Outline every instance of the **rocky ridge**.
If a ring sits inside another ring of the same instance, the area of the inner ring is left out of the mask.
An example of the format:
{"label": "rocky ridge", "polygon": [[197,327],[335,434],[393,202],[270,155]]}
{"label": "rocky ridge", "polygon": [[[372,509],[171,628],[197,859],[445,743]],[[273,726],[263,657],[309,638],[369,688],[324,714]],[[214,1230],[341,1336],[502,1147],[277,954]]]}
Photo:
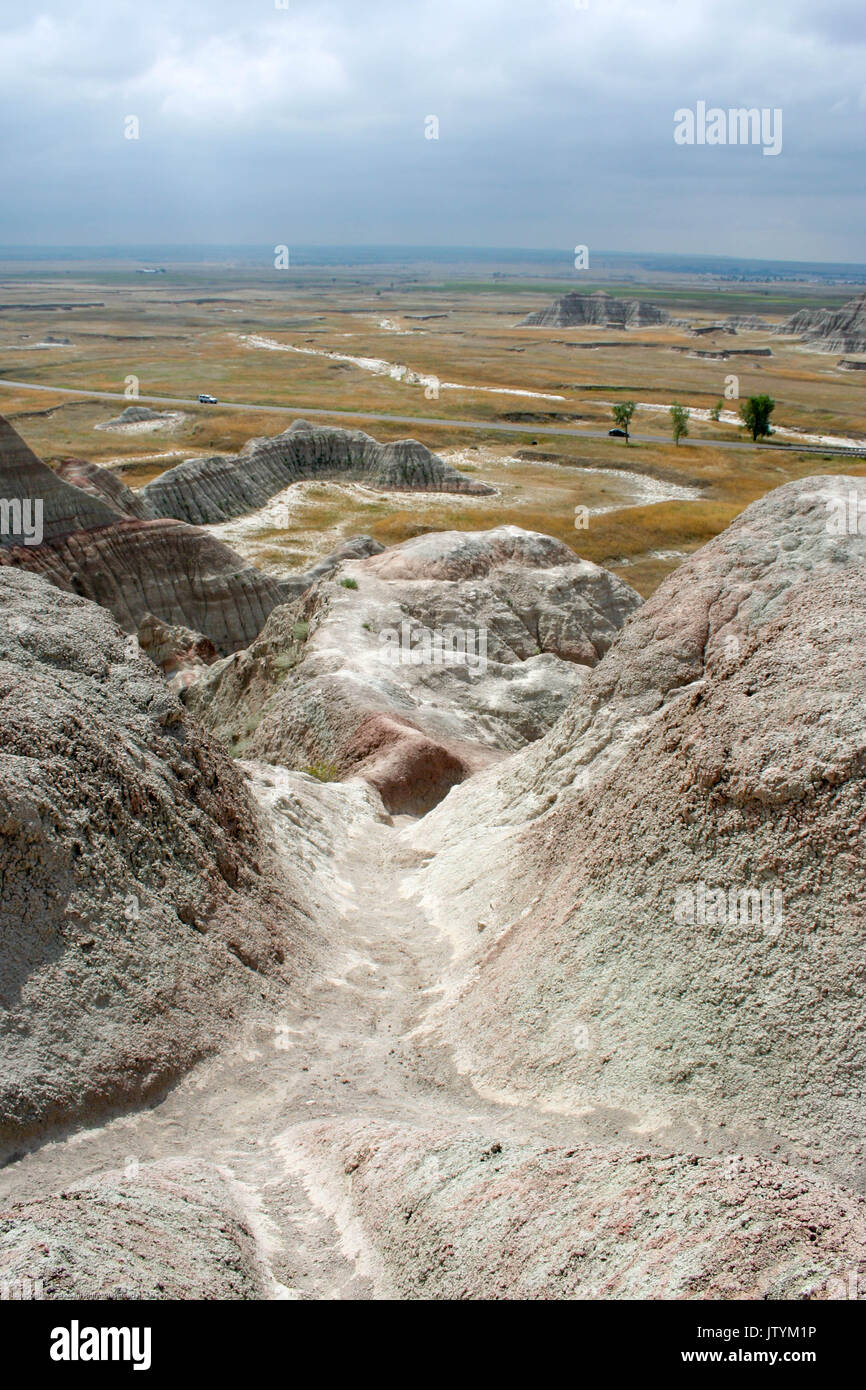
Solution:
{"label": "rocky ridge", "polygon": [[5,531],[0,537],[0,564],[39,573],[62,590],[84,596],[107,608],[127,632],[135,634],[146,615],[155,615],[168,624],[179,624],[207,637],[222,655],[245,645],[260,631],[272,609],[288,595],[280,582],[252,568],[214,536],[176,520],[155,519],[152,509],[109,471],[77,459],[64,460],[55,472],[38,459],[8,422],[0,418],[0,497],[42,504],[41,544],[28,544],[24,534]]}
{"label": "rocky ridge", "polygon": [[457,790],[413,832],[428,854],[427,892],[463,944],[432,1035],[446,1039],[475,1083],[491,1093],[540,1098],[560,1109],[588,1104],[653,1113],[655,1126],[720,1118],[731,1131],[765,1143],[789,1141],[848,1180],[865,1179],[862,1126],[866,1063],[862,1006],[864,861],[858,847],[862,832],[866,759],[863,612],[866,605],[866,537],[835,534],[828,522],[839,499],[855,492],[866,510],[865,480],[829,477],[790,483],[753,504],[722,534],[688,559],[635,614],[549,736]]}
{"label": "rocky ridge", "polygon": [[293,483],[309,478],[359,480],[371,487],[389,491],[427,491],[485,495],[494,491],[485,484],[467,478],[415,440],[402,440],[383,445],[362,432],[297,422],[278,436],[250,440],[240,454],[188,460],[166,471],[142,489],[142,497],[158,516],[178,518],[194,525],[215,525],[256,510]]}
{"label": "rocky ridge", "polygon": [[861,294],[837,309],[801,309],[774,331],[787,336],[798,336],[807,344],[817,350],[830,353],[866,353],[866,294]]}
{"label": "rocky ridge", "polygon": [[620,328],[639,328],[669,323],[671,318],[666,310],[642,300],[615,298],[603,290],[590,294],[573,292],[561,297],[548,307],[531,313],[521,320],[519,326],[566,327],[596,326]]}

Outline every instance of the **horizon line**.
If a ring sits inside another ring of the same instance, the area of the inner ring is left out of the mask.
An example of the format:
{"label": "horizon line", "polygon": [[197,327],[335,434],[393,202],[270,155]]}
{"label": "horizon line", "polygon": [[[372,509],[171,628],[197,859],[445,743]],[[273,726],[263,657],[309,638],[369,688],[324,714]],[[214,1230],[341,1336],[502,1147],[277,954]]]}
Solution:
{"label": "horizon line", "polygon": [[[456,243],[445,244],[370,242],[299,242],[293,244],[299,250],[336,251],[455,252],[483,252],[491,254],[530,256],[535,255],[573,257],[573,247],[496,246],[488,244],[467,245]],[[270,242],[198,242],[192,241],[141,242],[120,241],[104,243],[53,242],[49,243],[0,243],[0,261],[4,252],[77,252],[134,251],[253,250],[270,246]],[[595,257],[624,259],[661,258],[693,259],[741,264],[805,266],[822,266],[866,270],[866,262],[758,257],[748,255],[740,257],[729,254],[703,251],[669,251],[665,250],[615,251],[601,248],[592,253]]]}

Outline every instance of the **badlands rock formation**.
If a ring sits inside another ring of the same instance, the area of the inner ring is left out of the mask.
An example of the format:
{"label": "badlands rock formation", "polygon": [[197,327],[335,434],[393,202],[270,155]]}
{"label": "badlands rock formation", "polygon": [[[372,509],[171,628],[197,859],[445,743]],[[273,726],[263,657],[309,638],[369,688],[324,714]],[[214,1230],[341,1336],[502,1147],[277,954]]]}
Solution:
{"label": "badlands rock formation", "polygon": [[548,730],[641,599],[630,587],[551,538],[512,527],[480,533],[445,533],[421,536],[368,558],[344,563],[339,576],[318,582],[299,603],[275,610],[254,646],[217,665],[188,693],[189,706],[236,751],[294,768],[326,768],[333,777],[362,776],[378,791],[389,811],[425,812],[457,782]]}
{"label": "badlands rock formation", "polygon": [[519,326],[567,327],[595,326],[621,328],[638,328],[669,323],[671,317],[665,310],[641,300],[616,299],[605,291],[599,291],[592,294],[573,292],[562,297],[546,308],[531,313],[521,320]]}
{"label": "badlands rock formation", "polygon": [[158,411],[146,406],[139,405],[126,407],[120,415],[94,427],[98,430],[124,430],[133,425],[149,424],[157,426],[161,424],[169,425],[175,423],[183,417],[179,412],[165,411]]}
{"label": "badlands rock formation", "polygon": [[819,351],[839,353],[866,353],[866,294],[861,294],[837,309],[801,309],[775,331],[786,336],[798,336],[811,347]]}
{"label": "badlands rock formation", "polygon": [[866,865],[862,852],[866,750],[866,673],[863,614],[866,609],[866,537],[833,532],[840,497],[866,510],[866,480],[815,477],[786,485],[752,505],[729,529],[686,561],[636,613],[548,737],[450,796],[414,833],[431,860],[425,872],[427,900],[464,942],[462,956],[430,1036],[453,1048],[461,1067],[487,1095],[540,1099],[555,1108],[606,1107],[647,1128],[725,1126],[733,1146],[789,1144],[846,1179],[862,1181],[866,1033],[863,1013]]}
{"label": "badlands rock formation", "polygon": [[143,520],[155,520],[155,514],[144,499],[123,483],[122,478],[111,470],[78,458],[65,458],[56,463],[53,470],[56,476],[80,490],[100,499],[113,509],[125,517]]}
{"label": "badlands rock formation", "polygon": [[3,740],[0,756],[0,1020],[0,1156],[54,1128],[153,1097],[217,1044],[239,1017],[297,971],[315,935],[274,856],[239,767],[188,716],[151,662],[138,654],[112,618],[98,606],[56,588],[37,575],[0,569],[0,682]]}
{"label": "badlands rock formation", "polygon": [[126,631],[134,634],[147,615],[155,615],[168,624],[180,624],[208,637],[222,655],[245,645],[260,631],[270,611],[288,595],[278,581],[255,570],[222,543],[205,532],[176,521],[151,519],[153,510],[107,470],[78,460],[64,460],[55,472],[38,459],[8,422],[0,418],[0,497],[42,503],[42,544],[25,544],[22,534],[0,533],[0,566],[14,566],[41,574],[62,589],[85,596],[107,608]]}
{"label": "badlands rock formation", "polygon": [[[77,488],[42,463],[8,421],[0,415],[0,496],[7,499],[39,500],[42,505],[42,539],[47,542],[62,541],[72,533],[113,525],[118,519],[118,511],[104,500],[100,492]],[[0,548],[11,549],[21,542],[4,528],[0,533]]]}
{"label": "badlands rock formation", "polygon": [[419,442],[409,439],[382,445],[362,432],[316,425],[298,419],[288,430],[274,437],[250,440],[240,454],[188,460],[165,472],[142,490],[142,496],[158,516],[178,518],[196,525],[216,524],[254,511],[295,482],[305,479],[357,479],[376,489],[403,491],[427,491],[482,495],[494,492],[488,485],[466,478]]}
{"label": "badlands rock formation", "polygon": [[[815,477],[768,495],[683,565],[647,603],[549,538],[513,530],[431,537],[345,563],[299,602],[276,609],[261,642],[212,668],[187,696],[217,728],[249,710],[267,762],[230,763],[103,611],[15,570],[1,572],[5,746],[0,761],[0,1069],[5,1136],[36,1143],[76,1116],[92,1127],[0,1167],[0,1260],[5,1278],[43,1280],[48,1297],[828,1299],[866,1291],[863,978],[866,537],[837,520],[866,515],[866,480]],[[377,787],[430,792],[423,758],[390,784],[351,732],[375,700],[446,749],[460,714],[464,741],[496,761],[407,825],[389,814]],[[492,655],[476,697],[468,670],[380,665],[381,633],[404,621],[433,630],[487,623]],[[286,755],[348,757],[334,783],[277,765]],[[139,1103],[211,1048],[219,1049],[149,1109]],[[522,701],[513,686],[535,662],[534,696]],[[296,706],[304,705],[315,743],[304,747]],[[130,1106],[121,1122],[98,1125],[100,1110]],[[543,738],[535,729],[569,705]]]}
{"label": "badlands rock formation", "polygon": [[162,672],[173,689],[183,689],[208,666],[217,659],[218,654],[211,640],[182,626],[166,624],[151,614],[146,614],[141,621],[137,634],[138,646]]}

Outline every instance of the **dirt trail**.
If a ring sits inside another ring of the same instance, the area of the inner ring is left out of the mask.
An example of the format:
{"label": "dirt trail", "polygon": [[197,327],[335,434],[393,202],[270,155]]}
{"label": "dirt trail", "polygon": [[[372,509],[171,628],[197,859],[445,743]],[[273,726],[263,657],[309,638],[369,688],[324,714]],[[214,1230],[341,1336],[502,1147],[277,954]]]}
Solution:
{"label": "dirt trail", "polygon": [[316,1120],[365,1116],[422,1126],[450,1119],[464,1126],[488,1126],[491,1117],[523,1132],[534,1127],[531,1116],[479,1100],[465,1081],[436,1058],[435,1076],[406,1062],[413,1051],[400,1046],[439,995],[439,981],[452,947],[430,923],[414,894],[412,874],[426,858],[405,844],[405,827],[382,815],[362,784],[321,786],[282,769],[262,769],[252,784],[271,819],[283,854],[315,900],[330,945],[317,973],[285,1005],[279,1016],[251,1020],[232,1048],[200,1066],[157,1105],[47,1144],[0,1171],[0,1200],[11,1201],[41,1196],[105,1171],[168,1158],[211,1166],[228,1182],[255,1235],[267,1283],[274,1298],[388,1297],[387,1279],[350,1212],[337,1173],[313,1168],[299,1140],[304,1127]]}
{"label": "dirt trail", "polygon": [[[411,1035],[441,995],[441,984],[454,943],[426,914],[415,876],[429,856],[407,844],[408,823],[386,817],[363,783],[325,785],[278,768],[259,768],[252,783],[295,878],[306,886],[329,944],[317,971],[285,1004],[279,1015],[250,1020],[232,1047],[199,1067],[155,1106],[51,1142],[0,1171],[0,1200],[17,1201],[47,1194],[107,1171],[169,1158],[212,1168],[227,1182],[256,1239],[265,1287],[273,1298],[388,1298],[388,1281],[375,1252],[350,1209],[344,1173],[311,1158],[302,1136],[310,1124],[321,1120],[370,1118],[422,1128],[450,1121],[469,1133],[553,1142],[590,1137],[597,1143],[622,1142],[636,1118],[599,1112],[572,1116],[480,1097],[439,1050],[427,1058]],[[646,1149],[647,1136],[632,1135]]]}

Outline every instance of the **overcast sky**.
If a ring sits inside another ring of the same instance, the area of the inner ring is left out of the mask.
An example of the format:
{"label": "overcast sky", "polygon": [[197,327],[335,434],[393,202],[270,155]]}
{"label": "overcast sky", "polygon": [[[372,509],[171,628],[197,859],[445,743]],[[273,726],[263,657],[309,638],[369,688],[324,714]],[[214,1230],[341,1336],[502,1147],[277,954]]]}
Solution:
{"label": "overcast sky", "polygon": [[[394,244],[597,248],[866,262],[866,3],[862,0],[612,0],[465,0],[289,0],[282,10],[271,0],[56,0],[31,8],[0,0],[0,243],[81,244],[153,243]],[[703,100],[710,106],[782,108],[783,146],[779,157],[764,157],[760,146],[679,146],[673,142],[674,112]],[[140,122],[140,139],[125,139],[123,122],[132,114]],[[438,117],[439,140],[425,139],[425,118]]]}

